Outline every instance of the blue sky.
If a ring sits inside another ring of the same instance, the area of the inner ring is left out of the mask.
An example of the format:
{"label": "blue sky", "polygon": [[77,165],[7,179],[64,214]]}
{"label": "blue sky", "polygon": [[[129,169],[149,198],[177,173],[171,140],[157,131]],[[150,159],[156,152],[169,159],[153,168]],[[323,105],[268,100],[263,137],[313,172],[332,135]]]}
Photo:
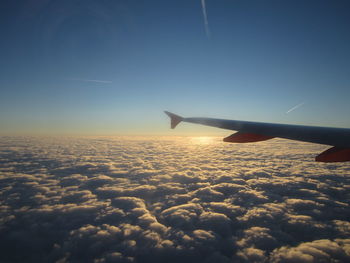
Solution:
{"label": "blue sky", "polygon": [[[186,125],[174,131],[169,130],[167,117],[161,111],[169,110],[184,116],[203,116],[258,121],[341,127],[350,127],[350,33],[350,1],[295,0],[291,1],[205,0],[210,36],[206,34],[201,0],[154,1],[82,0],[30,0],[25,1],[10,1],[1,4],[1,33],[0,90],[0,121],[2,134],[30,133],[107,135],[132,134],[218,134],[215,129]],[[302,103],[300,107],[286,114],[289,109]]]}

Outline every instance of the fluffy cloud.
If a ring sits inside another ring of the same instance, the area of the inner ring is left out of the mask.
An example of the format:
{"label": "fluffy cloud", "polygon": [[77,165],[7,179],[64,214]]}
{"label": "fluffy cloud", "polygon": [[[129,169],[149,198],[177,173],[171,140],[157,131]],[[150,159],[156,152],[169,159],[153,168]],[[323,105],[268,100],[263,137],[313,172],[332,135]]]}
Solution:
{"label": "fluffy cloud", "polygon": [[273,251],[270,258],[272,262],[348,262],[350,259],[350,253],[349,249],[350,239],[345,240],[337,240],[333,241],[327,240],[317,240],[310,242],[301,243],[301,244],[295,247],[282,247],[277,249]]}
{"label": "fluffy cloud", "polygon": [[330,164],[314,163],[312,155],[323,150],[323,146],[279,140],[274,140],[257,144],[223,144],[219,139],[205,144],[190,138],[108,138],[69,138],[65,139],[14,137],[3,137],[0,141],[0,230],[1,262],[194,262],[350,262],[350,249],[349,164]]}

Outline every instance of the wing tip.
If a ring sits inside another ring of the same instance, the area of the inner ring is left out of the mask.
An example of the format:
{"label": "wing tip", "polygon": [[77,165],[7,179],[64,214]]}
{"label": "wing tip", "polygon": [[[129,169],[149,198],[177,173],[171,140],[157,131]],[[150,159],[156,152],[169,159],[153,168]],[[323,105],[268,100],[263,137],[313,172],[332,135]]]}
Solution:
{"label": "wing tip", "polygon": [[183,119],[184,118],[180,116],[175,114],[168,111],[164,111],[166,115],[167,114],[170,117],[171,121],[171,128],[174,129]]}

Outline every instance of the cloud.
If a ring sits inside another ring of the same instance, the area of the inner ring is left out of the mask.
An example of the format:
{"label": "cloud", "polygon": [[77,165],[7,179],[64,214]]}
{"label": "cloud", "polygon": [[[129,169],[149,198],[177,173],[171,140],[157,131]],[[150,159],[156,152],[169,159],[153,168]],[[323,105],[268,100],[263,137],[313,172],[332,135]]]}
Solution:
{"label": "cloud", "polygon": [[74,78],[69,78],[69,80],[81,81],[86,82],[100,83],[103,84],[111,84],[112,82],[113,81],[106,80],[102,80],[90,79]]}
{"label": "cloud", "polygon": [[201,228],[211,230],[216,233],[222,236],[230,236],[231,234],[231,222],[230,218],[225,215],[220,213],[208,212],[204,212],[200,215],[199,220],[199,225]]}
{"label": "cloud", "polygon": [[69,138],[63,139],[16,137],[2,137],[0,141],[0,230],[1,262],[199,262],[296,262],[321,261],[348,262],[350,253],[349,192],[350,180],[348,176],[349,164],[315,164],[310,156],[319,151],[322,146],[281,140],[245,145],[229,145],[214,141],[199,147],[187,138],[172,139],[164,138]]}
{"label": "cloud", "polygon": [[204,21],[205,30],[207,38],[210,39],[211,35],[211,33],[209,27],[208,19],[207,15],[206,6],[205,0],[201,0],[201,4],[203,17]]}
{"label": "cloud", "polygon": [[291,108],[287,111],[286,110],[286,114],[288,114],[293,111],[297,109],[305,104],[305,102],[303,102],[301,103],[296,105]]}
{"label": "cloud", "polygon": [[266,258],[265,254],[263,250],[252,247],[248,247],[250,248],[245,248],[237,252],[237,256],[240,261],[247,262],[266,262]]}
{"label": "cloud", "polygon": [[236,243],[239,247],[248,248],[254,247],[259,249],[262,251],[266,251],[266,250],[270,251],[275,248],[278,247],[278,243],[275,237],[272,236],[271,233],[270,229],[265,227],[258,227],[254,226],[243,231],[243,237],[236,242]]}
{"label": "cloud", "polygon": [[326,239],[324,240],[317,240],[310,242],[306,242],[301,244],[296,247],[282,247],[277,249],[272,253],[271,258],[271,262],[331,262],[329,261],[338,262],[345,262],[350,260],[350,255],[348,246],[350,242],[350,240],[341,240],[331,241]]}

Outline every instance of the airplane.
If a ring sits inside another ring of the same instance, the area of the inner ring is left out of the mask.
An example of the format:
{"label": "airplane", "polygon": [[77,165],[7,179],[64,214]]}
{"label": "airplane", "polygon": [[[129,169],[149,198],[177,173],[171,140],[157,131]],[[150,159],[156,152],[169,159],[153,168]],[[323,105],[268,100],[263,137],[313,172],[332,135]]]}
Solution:
{"label": "airplane", "polygon": [[322,144],[333,146],[315,157],[315,161],[320,162],[345,162],[350,161],[350,129],[344,128],[321,127],[315,126],[294,125],[256,122],[208,118],[196,117],[185,118],[170,112],[164,111],[170,118],[171,122],[171,128],[173,129],[181,122],[185,122],[199,124],[230,130],[239,131],[223,139],[224,142],[237,143],[243,143],[256,142],[268,140],[276,137],[281,138],[306,142]]}

